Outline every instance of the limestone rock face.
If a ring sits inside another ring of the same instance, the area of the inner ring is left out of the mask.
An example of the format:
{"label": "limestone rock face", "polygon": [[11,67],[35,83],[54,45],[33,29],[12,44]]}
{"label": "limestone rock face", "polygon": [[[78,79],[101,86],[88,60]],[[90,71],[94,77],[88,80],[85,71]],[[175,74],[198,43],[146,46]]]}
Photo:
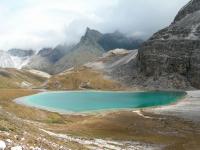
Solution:
{"label": "limestone rock face", "polygon": [[168,27],[156,33],[146,42],[143,45],[139,51],[137,64],[139,68],[139,73],[150,79],[152,76],[155,80],[161,77],[174,74],[179,75],[185,78],[187,80],[182,80],[183,82],[188,81],[192,84],[191,85],[197,88],[200,88],[200,0],[193,0],[186,5],[186,6],[181,9],[172,24]]}

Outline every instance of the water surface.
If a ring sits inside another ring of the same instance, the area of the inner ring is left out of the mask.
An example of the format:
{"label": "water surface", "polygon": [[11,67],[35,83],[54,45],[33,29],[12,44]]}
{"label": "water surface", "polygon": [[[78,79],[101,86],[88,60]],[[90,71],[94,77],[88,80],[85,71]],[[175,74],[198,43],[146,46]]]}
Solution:
{"label": "water surface", "polygon": [[157,106],[170,104],[182,98],[187,93],[183,92],[165,92],[161,91],[141,92],[110,92],[88,91],[84,91],[76,92],[70,91],[68,92],[49,92],[41,93],[34,95],[26,97],[20,100],[20,103],[22,103],[26,105],[40,108],[54,111],[59,112],[86,112],[103,110],[124,109],[142,108],[147,107]]}

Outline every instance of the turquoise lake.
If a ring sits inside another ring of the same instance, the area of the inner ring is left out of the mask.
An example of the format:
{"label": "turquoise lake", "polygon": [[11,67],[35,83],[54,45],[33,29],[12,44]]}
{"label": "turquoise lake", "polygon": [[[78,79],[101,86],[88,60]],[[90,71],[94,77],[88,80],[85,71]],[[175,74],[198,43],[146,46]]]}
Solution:
{"label": "turquoise lake", "polygon": [[173,103],[184,97],[187,94],[184,92],[165,92],[161,91],[141,92],[111,92],[89,91],[85,91],[75,92],[69,91],[67,92],[47,92],[41,93],[34,95],[25,97],[21,99],[20,99],[19,103],[43,109],[59,112],[75,112],[75,113],[95,111],[108,110],[125,109],[129,109],[149,107],[155,106],[166,105],[172,103]]}

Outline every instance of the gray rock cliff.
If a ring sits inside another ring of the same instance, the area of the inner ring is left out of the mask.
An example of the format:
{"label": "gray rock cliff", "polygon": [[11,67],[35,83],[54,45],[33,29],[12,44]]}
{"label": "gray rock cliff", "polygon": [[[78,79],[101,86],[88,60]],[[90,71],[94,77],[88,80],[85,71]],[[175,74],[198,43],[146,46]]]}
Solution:
{"label": "gray rock cliff", "polygon": [[[190,84],[196,88],[200,88],[200,0],[191,0],[186,6],[181,9],[172,24],[168,27],[156,33],[146,42],[142,46],[139,50],[137,65],[138,65],[139,74],[147,79],[152,78],[156,81],[163,77],[168,78],[174,78],[179,84],[172,85],[172,87],[179,88],[185,88]],[[168,80],[163,80],[160,84],[164,84],[162,82],[166,82]]]}

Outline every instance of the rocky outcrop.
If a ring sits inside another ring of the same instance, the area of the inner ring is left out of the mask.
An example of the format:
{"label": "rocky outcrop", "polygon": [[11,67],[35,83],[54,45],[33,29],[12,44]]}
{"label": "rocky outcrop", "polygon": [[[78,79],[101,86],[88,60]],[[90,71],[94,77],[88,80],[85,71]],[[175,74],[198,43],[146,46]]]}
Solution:
{"label": "rocky outcrop", "polygon": [[[177,77],[176,81],[181,83],[177,85],[171,85],[176,88],[183,88],[183,84],[185,86],[184,88],[189,86],[189,84],[197,88],[200,88],[200,0],[194,0],[190,2],[185,6],[181,9],[173,22],[170,26],[156,33],[146,42],[142,46],[139,51],[137,65],[138,63],[139,73],[140,75],[145,77],[147,79],[152,78],[155,82],[161,78],[167,79],[171,76]],[[169,80],[163,80],[163,82],[167,82]],[[160,85],[163,84],[161,80]]]}
{"label": "rocky outcrop", "polygon": [[176,15],[174,22],[175,20],[175,22],[180,20],[189,14],[190,14],[196,11],[200,10],[200,1],[198,0],[192,0],[180,10],[177,16]]}
{"label": "rocky outcrop", "polygon": [[133,85],[133,74],[136,74],[137,72],[136,59],[138,52],[138,50],[130,50],[120,49],[116,49],[107,52],[103,54],[103,56],[97,60],[96,61],[85,64],[84,66],[91,69],[92,70],[96,70],[104,73],[105,76],[110,79],[117,81],[122,85],[125,87],[131,87],[129,86]]}

